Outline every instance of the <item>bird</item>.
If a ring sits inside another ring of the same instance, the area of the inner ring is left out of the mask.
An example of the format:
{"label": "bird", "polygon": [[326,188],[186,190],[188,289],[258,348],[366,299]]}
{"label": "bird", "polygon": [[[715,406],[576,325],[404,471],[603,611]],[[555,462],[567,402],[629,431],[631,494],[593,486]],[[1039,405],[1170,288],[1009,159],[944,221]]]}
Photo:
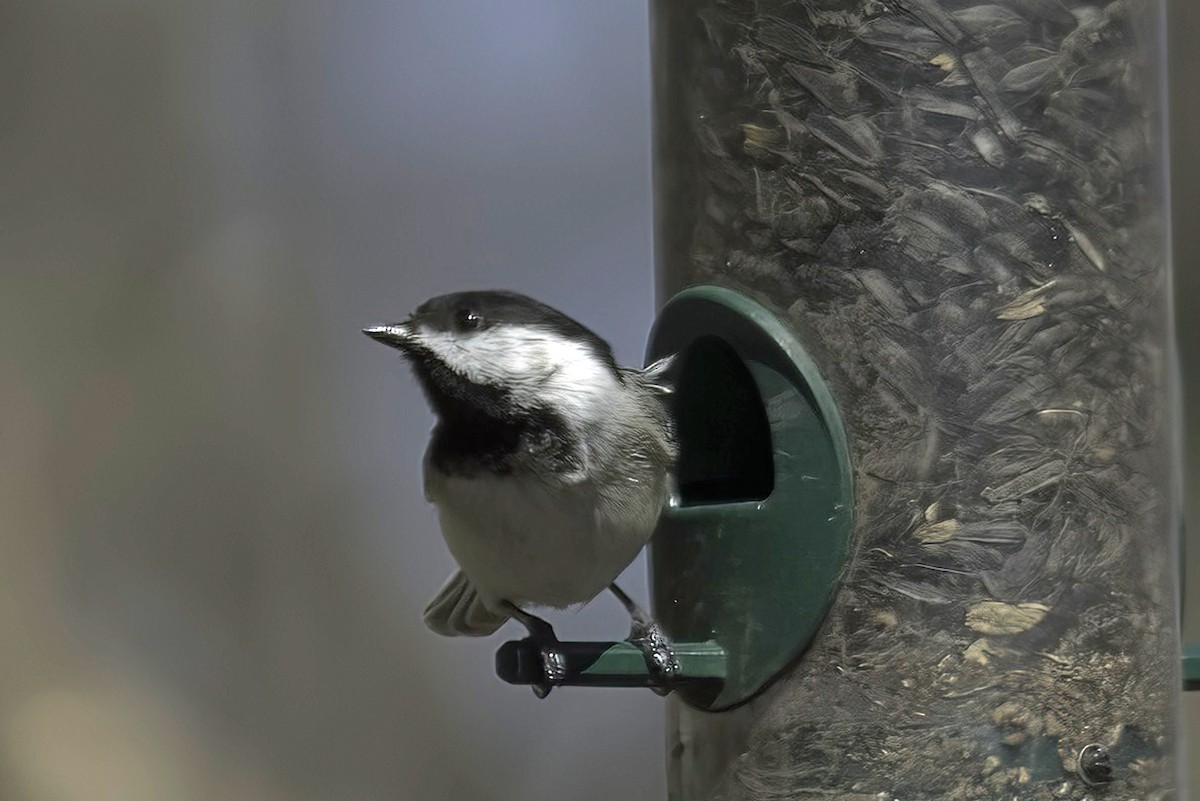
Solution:
{"label": "bird", "polygon": [[669,402],[672,356],[640,369],[618,366],[608,342],[568,315],[528,296],[503,290],[448,293],[423,302],[405,321],[363,328],[364,334],[399,351],[409,363],[437,420],[423,459],[424,496],[436,507],[441,533],[458,567],[425,609],[424,622],[433,631],[444,636],[487,636],[511,618],[524,625],[541,656],[541,677],[532,687],[541,698],[565,678],[565,661],[550,623],[528,611],[532,607],[564,608],[587,603],[607,589],[620,600],[632,618],[629,640],[640,648],[666,691],[680,667],[660,626],[614,582],[650,539],[663,508],[671,501],[677,447]]}

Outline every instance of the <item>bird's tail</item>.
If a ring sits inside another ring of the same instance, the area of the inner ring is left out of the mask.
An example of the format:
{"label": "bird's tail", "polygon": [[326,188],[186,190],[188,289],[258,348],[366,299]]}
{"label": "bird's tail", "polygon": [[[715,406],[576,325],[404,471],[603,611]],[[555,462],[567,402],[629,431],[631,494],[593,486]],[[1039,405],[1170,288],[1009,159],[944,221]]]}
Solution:
{"label": "bird's tail", "polygon": [[444,636],[484,636],[492,634],[509,618],[507,614],[491,611],[463,572],[459,570],[452,574],[443,587],[429,603],[424,611],[424,622],[433,631]]}

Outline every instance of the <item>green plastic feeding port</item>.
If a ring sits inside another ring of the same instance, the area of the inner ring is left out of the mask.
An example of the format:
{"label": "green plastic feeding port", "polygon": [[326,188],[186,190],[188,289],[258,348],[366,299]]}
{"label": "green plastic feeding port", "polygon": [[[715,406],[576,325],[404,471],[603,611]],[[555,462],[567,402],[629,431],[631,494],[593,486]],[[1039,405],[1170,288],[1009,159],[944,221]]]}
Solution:
{"label": "green plastic feeding port", "polygon": [[1183,648],[1183,690],[1188,691],[1200,691],[1200,646],[1196,645],[1185,644]]}
{"label": "green plastic feeding port", "polygon": [[666,304],[650,337],[648,359],[677,354],[674,406],[680,446],[676,495],[662,517],[651,545],[651,581],[655,616],[675,644],[705,644],[724,653],[724,682],[680,687],[679,694],[693,706],[714,711],[730,708],[751,698],[800,655],[818,629],[831,602],[849,550],[852,523],[853,487],[846,437],[831,394],[812,359],[790,327],[769,310],[737,291],[702,285],[680,293]]}

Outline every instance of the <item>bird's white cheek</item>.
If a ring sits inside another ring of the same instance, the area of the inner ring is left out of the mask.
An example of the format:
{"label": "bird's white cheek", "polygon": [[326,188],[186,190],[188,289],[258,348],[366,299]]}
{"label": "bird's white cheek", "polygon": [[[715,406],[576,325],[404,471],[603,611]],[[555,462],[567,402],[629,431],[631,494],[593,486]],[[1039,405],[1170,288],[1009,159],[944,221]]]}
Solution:
{"label": "bird's white cheek", "polygon": [[422,332],[425,345],[451,369],[474,383],[503,388],[520,407],[550,407],[564,411],[576,419],[587,419],[619,388],[612,373],[581,344],[550,338],[535,329],[508,328],[481,332],[465,337],[434,331]]}
{"label": "bird's white cheek", "polygon": [[421,331],[420,338],[424,346],[439,360],[454,372],[476,383],[485,383],[490,377],[486,353],[481,353],[479,348],[463,342],[460,338],[446,332],[431,331],[426,329]]}

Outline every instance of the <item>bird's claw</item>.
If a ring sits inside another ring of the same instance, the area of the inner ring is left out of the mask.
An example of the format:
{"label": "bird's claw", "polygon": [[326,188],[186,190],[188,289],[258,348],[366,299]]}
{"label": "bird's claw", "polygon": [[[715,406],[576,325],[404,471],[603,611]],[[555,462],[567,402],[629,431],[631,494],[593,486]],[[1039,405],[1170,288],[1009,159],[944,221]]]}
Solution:
{"label": "bird's claw", "polygon": [[553,643],[542,643],[540,652],[542,663],[543,680],[533,684],[532,688],[535,695],[540,699],[545,698],[555,686],[561,685],[567,676],[566,661],[564,654],[554,646],[558,644],[556,639]]}
{"label": "bird's claw", "polygon": [[681,667],[668,639],[657,622],[635,621],[629,641],[641,650],[651,674],[660,681],[650,687],[657,695],[666,696],[672,691],[674,682],[681,672]]}
{"label": "bird's claw", "polygon": [[545,698],[555,686],[561,685],[567,677],[567,661],[551,625],[544,620],[522,610],[514,604],[507,604],[510,614],[527,629],[529,636],[527,640],[533,647],[537,648],[540,656],[542,679],[532,684],[532,690],[539,699]]}

